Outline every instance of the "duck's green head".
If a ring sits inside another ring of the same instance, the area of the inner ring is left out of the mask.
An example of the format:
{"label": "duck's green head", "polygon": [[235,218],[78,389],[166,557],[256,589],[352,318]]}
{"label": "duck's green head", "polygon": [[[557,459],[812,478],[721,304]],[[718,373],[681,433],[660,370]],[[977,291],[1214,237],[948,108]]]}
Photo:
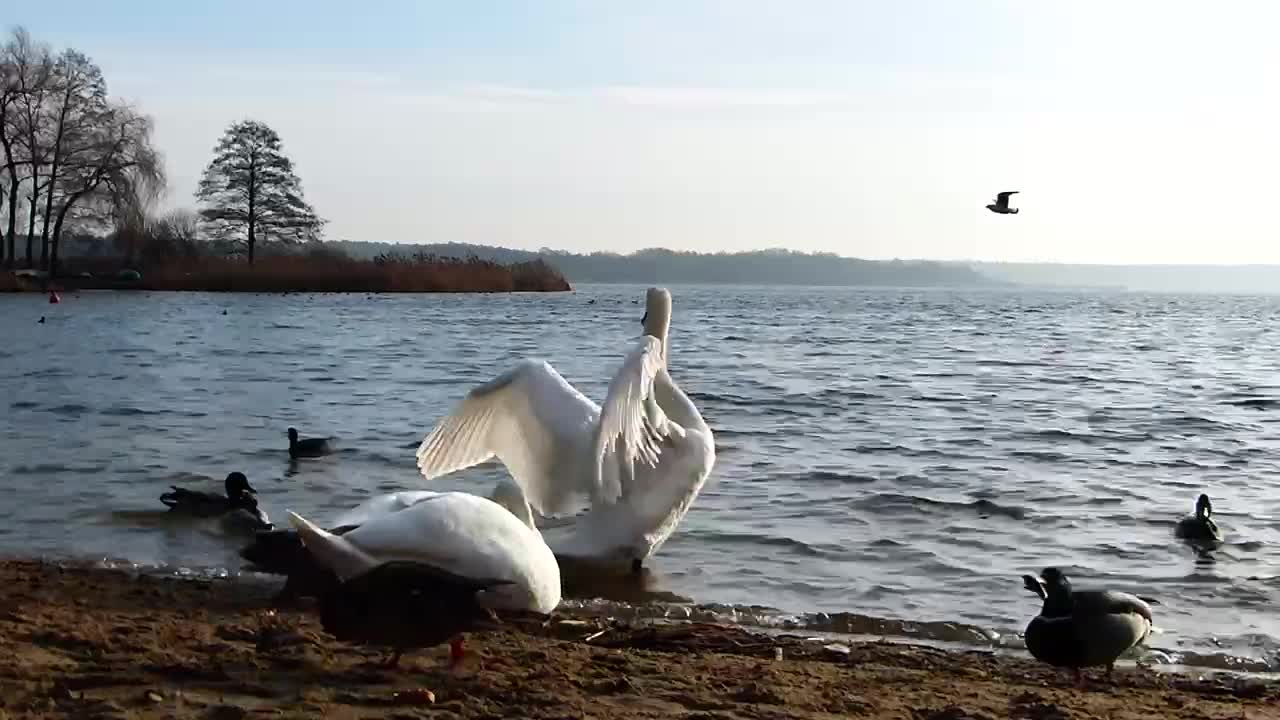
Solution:
{"label": "duck's green head", "polygon": [[[228,474],[225,480],[225,487],[228,498],[234,501],[246,497],[252,498],[250,494],[256,494],[256,490],[251,487],[245,475],[237,470]],[[256,499],[253,504],[256,508]]]}

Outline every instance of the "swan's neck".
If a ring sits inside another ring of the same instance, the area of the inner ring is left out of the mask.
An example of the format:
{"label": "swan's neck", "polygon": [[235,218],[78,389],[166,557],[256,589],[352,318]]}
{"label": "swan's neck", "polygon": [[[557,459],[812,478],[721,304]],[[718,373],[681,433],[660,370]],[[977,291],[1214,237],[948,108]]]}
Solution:
{"label": "swan's neck", "polygon": [[658,289],[652,289],[649,294],[647,300],[644,327],[645,334],[655,337],[662,342],[663,353],[665,358],[667,348],[669,327],[671,318],[671,309],[670,296],[666,291]]}
{"label": "swan's neck", "polygon": [[530,506],[521,488],[513,482],[504,480],[499,482],[492,493],[490,499],[507,509],[523,523],[532,529],[537,530]]}
{"label": "swan's neck", "polygon": [[693,401],[682,391],[670,376],[666,369],[662,369],[655,378],[654,387],[654,396],[658,405],[670,420],[687,430],[699,430],[704,431],[709,429]]}

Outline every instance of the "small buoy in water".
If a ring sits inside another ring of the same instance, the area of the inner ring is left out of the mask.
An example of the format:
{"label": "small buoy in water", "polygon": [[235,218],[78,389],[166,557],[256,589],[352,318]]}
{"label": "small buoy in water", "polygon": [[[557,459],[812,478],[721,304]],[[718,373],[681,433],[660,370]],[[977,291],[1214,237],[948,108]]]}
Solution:
{"label": "small buoy in water", "polygon": [[221,314],[223,315],[227,315],[228,314],[226,309],[223,309]]}
{"label": "small buoy in water", "polygon": [[56,292],[51,290],[49,297],[49,304],[55,304],[60,303],[60,298]]}

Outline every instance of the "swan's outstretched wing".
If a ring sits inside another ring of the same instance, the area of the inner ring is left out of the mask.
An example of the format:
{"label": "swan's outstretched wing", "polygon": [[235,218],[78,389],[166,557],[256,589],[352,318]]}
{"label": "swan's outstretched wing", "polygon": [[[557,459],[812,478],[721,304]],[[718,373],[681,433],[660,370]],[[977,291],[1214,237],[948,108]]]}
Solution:
{"label": "swan's outstretched wing", "polygon": [[1014,194],[1018,194],[1019,191],[1007,191],[998,193],[997,198],[998,203],[1003,206],[1007,206],[1009,202],[1010,196]]}
{"label": "swan's outstretched wing", "polygon": [[543,514],[562,512],[575,493],[589,491],[582,485],[591,478],[582,466],[583,452],[588,445],[600,409],[574,388],[545,361],[525,361],[491,381],[473,389],[453,413],[439,423],[421,444],[417,452],[417,464],[423,476],[428,479],[476,465],[496,456],[523,489],[531,505]]}
{"label": "swan's outstretched wing", "polygon": [[641,462],[652,467],[657,464],[663,441],[670,432],[666,415],[658,405],[653,394],[655,376],[665,368],[662,341],[647,334],[627,357],[611,381],[598,424],[594,446],[596,488],[600,498],[611,501],[625,494],[627,484],[634,478],[634,463]]}

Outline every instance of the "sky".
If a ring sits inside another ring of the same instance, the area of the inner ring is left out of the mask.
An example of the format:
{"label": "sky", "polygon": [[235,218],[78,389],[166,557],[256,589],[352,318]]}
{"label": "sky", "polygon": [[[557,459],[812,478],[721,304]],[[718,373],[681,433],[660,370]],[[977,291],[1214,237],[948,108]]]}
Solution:
{"label": "sky", "polygon": [[[434,0],[227,0],[190,6],[153,0],[62,1],[12,5],[4,15],[46,43],[85,51],[104,68],[111,92],[152,115],[170,179],[167,207],[194,207],[193,190],[221,133],[234,121],[253,117],[277,129],[317,212],[329,220],[327,238],[406,242],[467,242],[525,248],[629,251],[652,246],[715,252],[780,247],[861,257],[1108,263],[1280,263],[1280,135],[1278,2],[1098,0],[1059,3],[1012,0],[649,0],[643,3],[577,0],[439,2]],[[1019,215],[995,215],[984,208],[1001,190],[1014,190]]]}

